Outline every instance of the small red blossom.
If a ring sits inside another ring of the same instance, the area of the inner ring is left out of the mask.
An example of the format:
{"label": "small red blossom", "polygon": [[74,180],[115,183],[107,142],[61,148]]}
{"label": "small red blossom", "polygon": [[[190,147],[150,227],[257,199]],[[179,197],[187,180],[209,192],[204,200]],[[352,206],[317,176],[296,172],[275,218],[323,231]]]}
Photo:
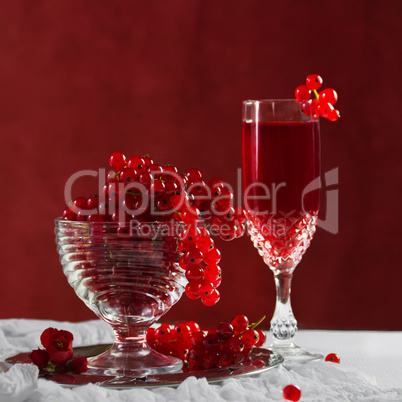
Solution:
{"label": "small red blossom", "polygon": [[57,330],[59,329],[49,327],[42,333],[40,338],[42,345],[46,348],[49,343],[50,343],[50,339],[55,335],[59,335],[64,337],[68,342],[72,342],[74,338],[72,333],[68,331],[64,330]]}
{"label": "small red blossom", "polygon": [[73,357],[73,351],[72,347],[73,335],[68,331],[62,330],[58,330],[54,328],[48,328],[42,333],[41,338],[41,343],[45,348],[49,356],[50,360],[56,363],[63,363],[69,360]]}
{"label": "small red blossom", "polygon": [[33,363],[41,369],[43,369],[47,367],[49,361],[49,357],[48,353],[44,350],[38,348],[37,350],[33,350],[29,355]]}
{"label": "small red blossom", "polygon": [[75,357],[74,359],[69,362],[69,369],[71,372],[79,374],[84,373],[88,370],[87,364],[88,362],[86,358],[82,357]]}

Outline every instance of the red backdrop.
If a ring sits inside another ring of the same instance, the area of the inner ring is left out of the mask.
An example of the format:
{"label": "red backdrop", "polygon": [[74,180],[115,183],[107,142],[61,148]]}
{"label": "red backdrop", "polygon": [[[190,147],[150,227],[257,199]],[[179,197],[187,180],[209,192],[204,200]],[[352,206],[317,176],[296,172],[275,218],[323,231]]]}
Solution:
{"label": "red backdrop", "polygon": [[[401,0],[355,1],[352,8],[349,1],[249,1],[245,2],[193,0],[157,1],[111,1],[2,0],[0,7],[0,73],[1,197],[2,225],[1,248],[0,317],[48,318],[77,321],[95,317],[74,294],[63,276],[56,252],[52,222],[64,208],[64,183],[77,170],[105,167],[109,153],[117,149],[129,154],[149,154],[159,163],[174,163],[184,170],[193,166],[203,170],[207,178],[219,176],[235,185],[237,168],[241,167],[241,100],[247,99],[292,97],[294,88],[310,73],[317,72],[324,77],[325,85],[338,89],[342,119],[338,122],[321,121],[323,172],[339,166],[340,228],[337,236],[319,229],[312,244],[295,273],[292,296],[295,313],[302,328],[341,328],[402,329],[402,304],[397,302],[397,293],[402,276],[399,259],[401,221],[396,218],[400,209],[401,93],[400,76]],[[198,302],[184,298],[167,315],[169,320],[194,319],[209,325],[244,312],[254,321],[264,314],[272,316],[275,296],[272,275],[246,237],[231,243],[218,242],[223,252],[222,300],[209,309]]]}

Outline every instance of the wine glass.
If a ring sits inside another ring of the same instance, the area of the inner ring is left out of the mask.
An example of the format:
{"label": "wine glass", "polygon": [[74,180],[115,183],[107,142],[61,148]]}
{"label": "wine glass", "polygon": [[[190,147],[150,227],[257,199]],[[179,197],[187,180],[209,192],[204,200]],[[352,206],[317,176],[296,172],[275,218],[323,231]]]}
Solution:
{"label": "wine glass", "polygon": [[319,187],[314,185],[320,174],[320,139],[319,120],[313,115],[311,101],[281,100],[249,100],[243,102],[243,121],[242,126],[244,198],[249,233],[254,245],[258,250],[264,261],[274,273],[277,294],[275,311],[271,323],[271,330],[274,339],[272,349],[283,356],[286,363],[299,363],[322,358],[319,354],[309,353],[293,343],[293,339],[297,330],[297,322],[293,313],[290,300],[291,282],[293,273],[309,245],[315,231],[319,204]]}
{"label": "wine glass", "polygon": [[129,384],[137,378],[143,378],[148,375],[161,374],[180,371],[182,367],[182,361],[172,356],[166,356],[153,350],[147,345],[146,338],[147,328],[169,310],[181,297],[187,282],[184,270],[178,265],[179,253],[178,246],[182,227],[179,223],[141,222],[131,225],[124,222],[101,222],[71,221],[56,219],[55,225],[57,247],[64,273],[79,298],[100,318],[111,326],[115,335],[115,343],[110,349],[88,361],[89,374],[117,377],[114,383],[120,385]]}

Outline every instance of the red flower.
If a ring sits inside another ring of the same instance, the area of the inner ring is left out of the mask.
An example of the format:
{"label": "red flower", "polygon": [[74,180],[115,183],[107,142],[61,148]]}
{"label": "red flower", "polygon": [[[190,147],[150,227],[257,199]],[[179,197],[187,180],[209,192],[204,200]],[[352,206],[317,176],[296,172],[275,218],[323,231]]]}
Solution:
{"label": "red flower", "polygon": [[57,334],[61,335],[67,340],[72,342],[73,340],[73,335],[71,332],[64,330],[58,330],[54,328],[48,327],[42,334],[40,338],[42,345],[46,348],[50,341],[50,339],[53,335]]}
{"label": "red flower", "polygon": [[69,360],[73,357],[73,351],[72,347],[73,335],[69,331],[61,330],[60,331],[54,328],[48,328],[42,333],[41,338],[41,343],[45,348],[49,356],[50,360],[56,363],[63,363]]}
{"label": "red flower", "polygon": [[69,362],[69,369],[71,372],[79,374],[82,373],[86,372],[88,370],[87,363],[88,363],[86,358],[82,357],[75,357],[74,359]]}
{"label": "red flower", "polygon": [[29,355],[34,364],[38,366],[41,369],[46,368],[48,364],[49,360],[49,356],[47,352],[45,350],[41,349],[38,348],[37,350],[33,350]]}

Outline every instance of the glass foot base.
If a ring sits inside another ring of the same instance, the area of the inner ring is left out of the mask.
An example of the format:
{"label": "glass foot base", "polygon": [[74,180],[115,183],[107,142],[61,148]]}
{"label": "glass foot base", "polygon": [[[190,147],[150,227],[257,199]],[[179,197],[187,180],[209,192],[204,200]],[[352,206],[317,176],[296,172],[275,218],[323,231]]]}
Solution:
{"label": "glass foot base", "polygon": [[183,364],[181,360],[172,356],[166,356],[155,351],[148,347],[133,350],[122,347],[116,344],[105,352],[95,357],[88,359],[88,373],[98,375],[115,376],[119,378],[125,383],[138,379],[146,379],[147,375],[162,374],[180,372],[182,368]]}
{"label": "glass foot base", "polygon": [[273,343],[270,347],[274,352],[280,354],[284,359],[284,363],[282,364],[286,367],[290,367],[297,364],[303,364],[310,361],[321,360],[324,358],[321,354],[309,352],[300,347],[296,345],[292,342],[292,343],[282,344],[284,345]]}

